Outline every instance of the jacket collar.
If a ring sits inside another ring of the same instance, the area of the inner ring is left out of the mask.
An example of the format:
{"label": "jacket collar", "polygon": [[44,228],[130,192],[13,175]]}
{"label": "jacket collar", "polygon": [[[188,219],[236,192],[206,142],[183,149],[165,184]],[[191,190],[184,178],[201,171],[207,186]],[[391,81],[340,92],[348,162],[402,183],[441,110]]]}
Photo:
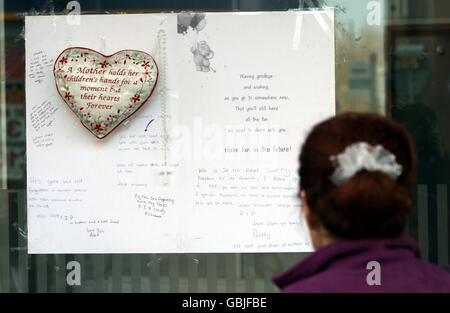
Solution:
{"label": "jacket collar", "polygon": [[283,273],[275,276],[271,280],[281,289],[282,289],[295,282],[306,279],[330,267],[335,263],[352,257],[353,256],[372,252],[376,251],[381,254],[381,250],[403,249],[410,250],[415,257],[420,258],[420,250],[416,242],[410,238],[406,237],[400,237],[396,238],[369,239],[355,240],[344,240],[336,242],[320,249],[310,255]]}

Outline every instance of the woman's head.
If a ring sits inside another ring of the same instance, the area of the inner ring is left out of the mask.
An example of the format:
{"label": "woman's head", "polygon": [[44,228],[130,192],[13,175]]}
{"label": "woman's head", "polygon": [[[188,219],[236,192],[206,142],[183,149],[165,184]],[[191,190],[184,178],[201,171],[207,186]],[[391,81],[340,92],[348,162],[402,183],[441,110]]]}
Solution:
{"label": "woman's head", "polygon": [[[335,238],[349,239],[385,237],[392,237],[400,235],[403,231],[411,202],[412,189],[416,170],[416,159],[412,140],[404,128],[391,120],[372,113],[345,113],[324,121],[315,126],[306,139],[300,154],[300,186],[307,209],[310,229],[319,225]],[[369,171],[364,169],[360,170],[344,181],[338,184],[331,178],[335,172],[337,165],[334,160],[348,148],[357,143],[374,147],[380,145],[391,154],[395,156],[395,161],[401,168],[401,173],[396,179],[382,171]]]}

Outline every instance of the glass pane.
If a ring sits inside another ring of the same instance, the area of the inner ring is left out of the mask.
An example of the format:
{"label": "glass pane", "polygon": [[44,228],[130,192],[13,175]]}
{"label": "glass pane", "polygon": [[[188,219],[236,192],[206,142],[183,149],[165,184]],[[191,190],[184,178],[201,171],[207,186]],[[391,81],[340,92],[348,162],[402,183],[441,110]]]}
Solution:
{"label": "glass pane", "polygon": [[[408,233],[419,242],[425,260],[444,266],[449,263],[449,216],[448,212],[450,169],[450,111],[449,105],[450,80],[449,73],[450,2],[445,0],[414,1],[394,0],[327,0],[277,0],[248,0],[216,1],[201,5],[196,1],[79,1],[81,14],[127,14],[189,10],[202,11],[276,11],[333,8],[335,12],[335,27],[336,111],[372,111],[389,116],[406,126],[414,137],[419,159],[419,168],[416,199],[408,226]],[[24,62],[25,58],[24,17],[28,15],[66,15],[71,9],[66,7],[69,1],[24,1],[0,0],[0,126],[2,130],[0,140],[0,292],[277,292],[270,277],[285,270],[309,254],[308,253],[182,254],[125,254],[31,255],[27,253],[25,82]],[[81,285],[67,285],[67,265],[76,260],[81,266]]]}

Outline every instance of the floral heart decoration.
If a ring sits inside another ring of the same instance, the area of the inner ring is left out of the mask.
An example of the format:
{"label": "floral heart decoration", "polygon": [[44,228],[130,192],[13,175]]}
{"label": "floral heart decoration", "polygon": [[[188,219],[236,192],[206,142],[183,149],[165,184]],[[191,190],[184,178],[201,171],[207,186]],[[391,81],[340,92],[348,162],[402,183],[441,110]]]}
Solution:
{"label": "floral heart decoration", "polygon": [[78,117],[83,125],[95,136],[99,139],[103,139],[144,105],[152,95],[158,79],[158,68],[153,58],[148,53],[134,50],[123,50],[108,56],[87,48],[76,47],[64,50],[55,61],[54,68],[54,74],[57,90],[64,101]]}

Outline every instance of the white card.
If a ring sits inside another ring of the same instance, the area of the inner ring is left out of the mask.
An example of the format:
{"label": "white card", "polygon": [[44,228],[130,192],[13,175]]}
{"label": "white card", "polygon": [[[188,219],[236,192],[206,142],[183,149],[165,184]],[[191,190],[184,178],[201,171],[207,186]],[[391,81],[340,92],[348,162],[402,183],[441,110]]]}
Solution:
{"label": "white card", "polygon": [[[315,123],[335,114],[334,67],[334,17],[331,11],[308,12],[269,12],[184,14],[82,15],[79,25],[71,25],[64,16],[26,16],[26,73],[28,220],[28,253],[143,253],[284,252],[313,251],[298,197],[298,156],[302,141]],[[161,75],[153,95],[141,109],[104,139],[99,140],[83,127],[61,98],[56,89],[51,66],[44,66],[37,80],[34,68],[42,59],[54,61],[63,50],[70,47],[85,47],[106,55],[128,49],[147,52],[155,59]],[[164,144],[164,128],[168,135],[168,143]]]}

